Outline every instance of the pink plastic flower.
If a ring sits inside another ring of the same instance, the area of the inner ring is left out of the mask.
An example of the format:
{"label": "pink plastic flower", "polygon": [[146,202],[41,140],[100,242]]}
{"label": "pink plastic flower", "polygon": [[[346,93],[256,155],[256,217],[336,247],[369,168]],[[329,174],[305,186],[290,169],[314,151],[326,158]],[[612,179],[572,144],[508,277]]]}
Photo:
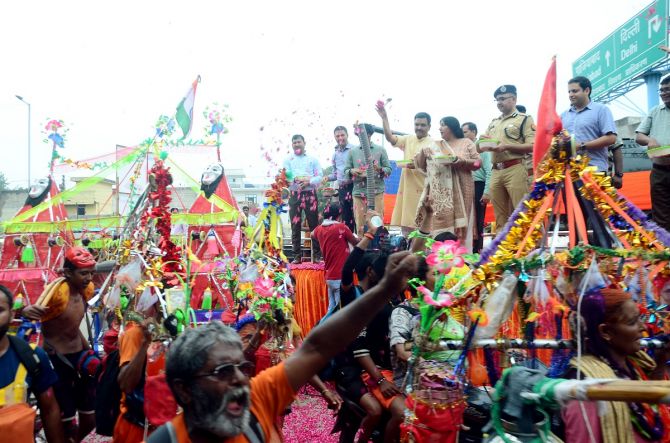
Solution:
{"label": "pink plastic flower", "polygon": [[433,299],[432,294],[427,295],[424,293],[423,301],[427,304],[432,306],[439,307],[449,307],[454,303],[454,299],[452,293],[439,293],[437,299]]}
{"label": "pink plastic flower", "polygon": [[432,299],[432,291],[429,290],[429,289],[422,285],[416,288],[418,292],[419,292],[425,297],[431,297]]}
{"label": "pink plastic flower", "polygon": [[58,120],[51,120],[45,125],[45,130],[50,131],[56,131],[63,126],[62,122]]}
{"label": "pink plastic flower", "polygon": [[462,257],[468,250],[464,247],[460,246],[458,241],[446,240],[445,242],[433,242],[431,254],[428,255],[426,259],[427,264],[433,267],[443,274],[448,274],[453,267],[461,267],[465,263]]}
{"label": "pink plastic flower", "polygon": [[259,278],[254,282],[254,292],[263,297],[269,297],[273,295],[274,289],[274,283],[272,279],[266,278]]}

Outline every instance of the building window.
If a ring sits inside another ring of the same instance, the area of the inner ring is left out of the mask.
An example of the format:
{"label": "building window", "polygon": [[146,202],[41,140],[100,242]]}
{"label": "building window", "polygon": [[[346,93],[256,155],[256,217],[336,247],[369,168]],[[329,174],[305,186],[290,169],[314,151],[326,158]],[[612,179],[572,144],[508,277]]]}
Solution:
{"label": "building window", "polygon": [[77,204],[77,216],[82,216],[86,215],[86,206],[83,204]]}
{"label": "building window", "polygon": [[246,196],[246,200],[248,203],[257,204],[257,197],[256,195]]}

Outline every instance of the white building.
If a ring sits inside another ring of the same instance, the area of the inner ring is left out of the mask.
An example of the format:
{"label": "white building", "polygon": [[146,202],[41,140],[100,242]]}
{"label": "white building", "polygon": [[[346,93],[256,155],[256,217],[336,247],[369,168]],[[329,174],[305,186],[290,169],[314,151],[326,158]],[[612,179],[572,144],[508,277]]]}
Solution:
{"label": "white building", "polygon": [[245,205],[252,206],[262,206],[265,200],[264,195],[266,191],[270,186],[269,184],[260,184],[248,183],[246,180],[246,175],[242,169],[226,169],[225,174],[232,192],[240,208]]}

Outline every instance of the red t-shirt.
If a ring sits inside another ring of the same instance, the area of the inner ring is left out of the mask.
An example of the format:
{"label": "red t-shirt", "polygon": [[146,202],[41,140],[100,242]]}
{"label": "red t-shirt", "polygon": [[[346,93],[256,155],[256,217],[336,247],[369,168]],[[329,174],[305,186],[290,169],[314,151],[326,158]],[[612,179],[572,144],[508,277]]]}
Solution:
{"label": "red t-shirt", "polygon": [[322,252],[325,263],[325,280],[340,280],[343,266],[349,254],[349,243],[355,241],[353,233],[345,224],[337,222],[319,225],[312,233],[312,237],[318,241]]}

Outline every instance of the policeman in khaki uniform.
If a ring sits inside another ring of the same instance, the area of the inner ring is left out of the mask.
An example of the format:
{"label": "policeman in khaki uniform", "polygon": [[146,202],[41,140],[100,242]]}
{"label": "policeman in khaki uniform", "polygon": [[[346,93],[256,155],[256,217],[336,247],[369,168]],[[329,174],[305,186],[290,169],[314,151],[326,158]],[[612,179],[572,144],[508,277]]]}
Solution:
{"label": "policeman in khaki uniform", "polygon": [[497,146],[477,145],[480,152],[490,151],[492,155],[492,169],[488,194],[481,197],[484,202],[491,201],[494,209],[497,230],[501,230],[518,204],[529,191],[533,176],[531,155],[535,136],[535,126],[533,118],[516,110],[517,93],[515,85],[503,85],[495,90],[494,95],[498,108],[501,112],[500,116],[492,120],[486,132],[480,139],[491,139],[497,141]]}

